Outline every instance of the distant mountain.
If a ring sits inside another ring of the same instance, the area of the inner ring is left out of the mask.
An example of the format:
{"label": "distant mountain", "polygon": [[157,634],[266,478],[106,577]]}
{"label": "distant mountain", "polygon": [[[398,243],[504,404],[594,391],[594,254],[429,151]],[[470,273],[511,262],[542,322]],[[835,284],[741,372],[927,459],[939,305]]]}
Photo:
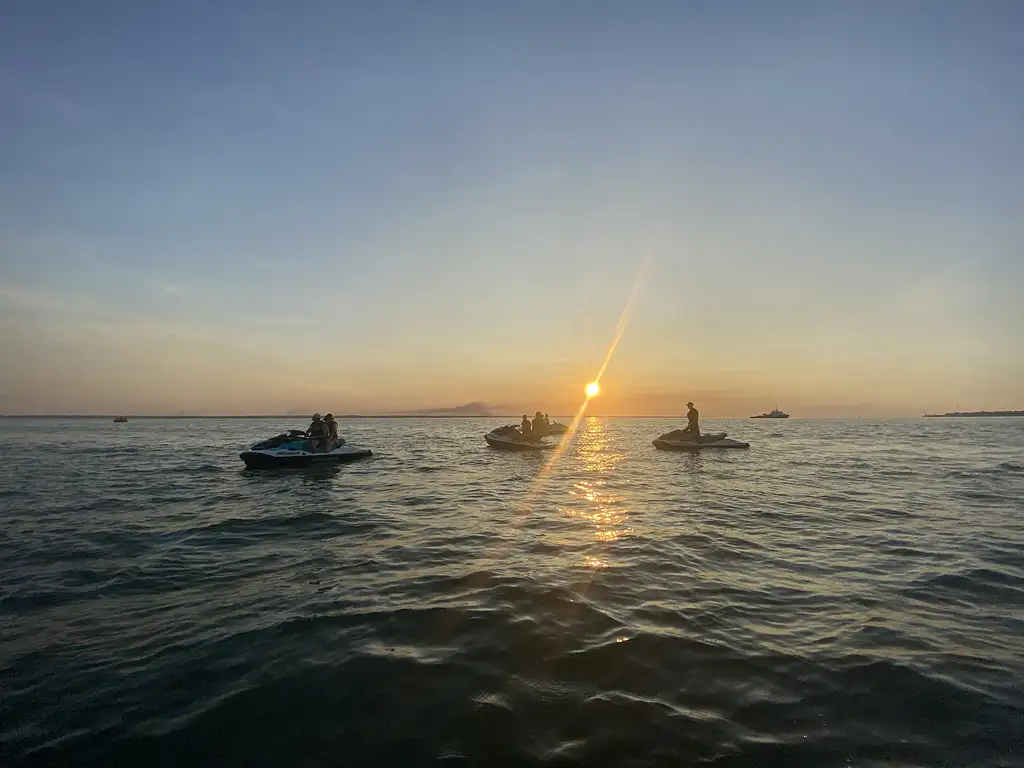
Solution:
{"label": "distant mountain", "polygon": [[494,416],[485,402],[475,401],[460,406],[444,408],[433,408],[412,410],[399,412],[399,415],[418,416],[460,416],[489,417]]}
{"label": "distant mountain", "polygon": [[[480,401],[474,401],[460,406],[416,409],[400,411],[384,409],[377,409],[370,411],[349,412],[337,410],[333,411],[336,417],[346,418],[367,417],[373,416],[380,417],[415,417],[419,416],[456,417],[492,417],[496,414],[492,410],[497,406],[492,406]],[[289,416],[301,416],[308,418],[313,411],[308,409],[291,409],[284,415]],[[322,410],[319,412],[326,413],[327,411]]]}

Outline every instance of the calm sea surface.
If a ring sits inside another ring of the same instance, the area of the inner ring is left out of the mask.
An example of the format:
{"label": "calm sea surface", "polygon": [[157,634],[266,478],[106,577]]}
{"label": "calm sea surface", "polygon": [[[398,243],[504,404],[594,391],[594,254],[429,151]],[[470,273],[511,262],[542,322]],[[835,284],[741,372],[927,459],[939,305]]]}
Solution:
{"label": "calm sea surface", "polygon": [[706,422],[752,444],[751,450],[682,455],[655,451],[649,441],[679,421],[587,419],[560,457],[500,453],[485,446],[483,433],[503,420],[355,420],[341,424],[349,442],[374,449],[375,458],[329,471],[246,472],[236,454],[257,439],[306,423],[281,420],[3,420],[0,428],[0,764],[157,766],[484,765],[677,766],[1024,766],[1024,419]]}

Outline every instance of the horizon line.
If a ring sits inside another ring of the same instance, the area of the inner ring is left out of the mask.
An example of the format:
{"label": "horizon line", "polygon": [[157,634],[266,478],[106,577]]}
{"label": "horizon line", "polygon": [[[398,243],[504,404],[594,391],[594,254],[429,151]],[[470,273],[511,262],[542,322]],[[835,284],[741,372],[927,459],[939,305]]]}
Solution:
{"label": "horizon line", "polygon": [[[175,414],[171,415],[149,414],[116,414],[26,413],[22,414],[0,414],[0,419],[112,419],[122,417],[132,420],[261,419],[306,419],[310,417],[291,414],[244,414],[240,415],[218,414]],[[488,419],[503,418],[518,419],[521,415],[509,413],[474,414],[339,414],[334,418],[347,420],[370,419]],[[875,416],[862,414],[827,416],[792,416],[784,421],[823,420],[894,419],[912,419],[949,416],[953,414],[929,414],[879,415]],[[655,419],[684,419],[685,414],[600,414],[588,418]],[[707,420],[744,420],[754,418],[750,416],[707,416]],[[553,418],[569,418],[564,415],[557,415]]]}

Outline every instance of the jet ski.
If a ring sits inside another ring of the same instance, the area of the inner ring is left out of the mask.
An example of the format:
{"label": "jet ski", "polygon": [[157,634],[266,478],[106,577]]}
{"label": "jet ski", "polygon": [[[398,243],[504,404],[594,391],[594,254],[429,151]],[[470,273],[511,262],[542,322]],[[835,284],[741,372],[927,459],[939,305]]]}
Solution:
{"label": "jet ski", "polygon": [[660,450],[683,451],[697,451],[712,448],[750,448],[749,443],[742,442],[727,438],[726,433],[701,434],[699,441],[694,439],[691,435],[680,430],[674,430],[659,437],[653,441],[653,446]]}
{"label": "jet ski", "polygon": [[570,426],[556,422],[552,422],[547,427],[547,434],[554,435],[562,435],[568,433]]}
{"label": "jet ski", "polygon": [[309,452],[309,441],[304,432],[296,430],[289,430],[269,439],[255,443],[250,449],[241,453],[240,457],[249,469],[301,468],[331,465],[371,456],[373,451],[345,445],[344,438],[332,441],[331,450],[327,452]]}
{"label": "jet ski", "polygon": [[509,425],[495,429],[485,435],[485,440],[491,447],[499,450],[525,452],[534,452],[552,448],[553,444],[545,443],[539,440],[524,437],[519,429],[513,425]]}

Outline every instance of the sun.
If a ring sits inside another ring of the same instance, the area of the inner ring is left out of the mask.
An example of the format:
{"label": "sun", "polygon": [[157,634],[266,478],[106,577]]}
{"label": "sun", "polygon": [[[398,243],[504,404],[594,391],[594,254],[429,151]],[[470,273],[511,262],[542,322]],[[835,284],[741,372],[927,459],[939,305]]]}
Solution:
{"label": "sun", "polygon": [[600,393],[600,387],[596,381],[592,381],[586,385],[585,391],[588,398],[594,397]]}

